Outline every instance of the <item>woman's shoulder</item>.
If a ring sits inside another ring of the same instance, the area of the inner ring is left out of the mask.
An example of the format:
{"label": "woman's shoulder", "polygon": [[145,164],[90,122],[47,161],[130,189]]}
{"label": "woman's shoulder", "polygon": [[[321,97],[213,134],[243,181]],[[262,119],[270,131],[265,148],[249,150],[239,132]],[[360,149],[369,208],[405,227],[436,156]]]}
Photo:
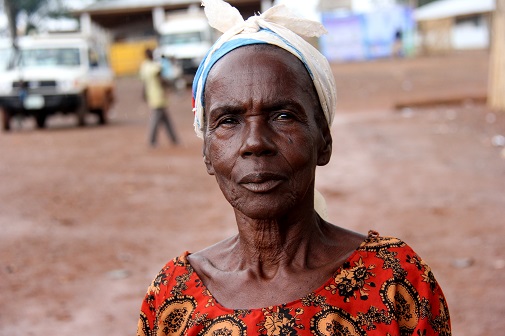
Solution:
{"label": "woman's shoulder", "polygon": [[175,269],[182,267],[187,267],[189,264],[188,260],[188,256],[192,254],[188,251],[185,251],[178,256],[173,258],[167,262],[164,266],[161,271],[164,272],[168,272]]}
{"label": "woman's shoulder", "polygon": [[417,254],[409,244],[403,240],[397,237],[391,236],[382,236],[376,231],[370,230],[367,237],[362,243],[358,249],[358,250],[362,251],[371,252],[376,252],[382,255],[389,253],[391,253],[397,256],[413,256]]}
{"label": "woman's shoulder", "polygon": [[168,261],[161,269],[153,280],[148,289],[148,292],[155,293],[159,293],[162,287],[167,287],[171,281],[181,274],[187,273],[189,267],[191,267],[187,259],[191,252],[185,251],[180,255]]}
{"label": "woman's shoulder", "polygon": [[395,248],[406,248],[410,249],[406,242],[399,238],[391,236],[381,236],[377,231],[373,230],[369,230],[367,236],[362,243],[360,249],[371,251],[375,251],[388,249]]}
{"label": "woman's shoulder", "polygon": [[424,279],[423,281],[428,282],[433,286],[436,282],[433,276],[430,266],[415,252],[413,248],[400,238],[389,236],[380,236],[378,232],[370,230],[367,238],[366,238],[356,252],[354,259],[359,259],[366,263],[375,264],[383,270],[390,270],[392,278],[397,280],[406,278],[411,280]]}

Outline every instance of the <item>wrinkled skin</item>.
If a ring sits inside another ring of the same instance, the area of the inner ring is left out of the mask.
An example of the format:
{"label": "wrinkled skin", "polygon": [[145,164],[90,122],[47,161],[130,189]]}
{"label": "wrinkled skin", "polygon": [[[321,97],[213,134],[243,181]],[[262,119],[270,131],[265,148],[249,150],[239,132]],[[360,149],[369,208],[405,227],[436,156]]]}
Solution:
{"label": "wrinkled skin", "polygon": [[[277,47],[256,45],[238,48],[225,56],[214,65],[206,82],[205,99],[204,160],[209,174],[214,175],[223,194],[234,209],[239,232],[236,236],[189,256],[189,261],[218,302],[229,308],[256,308],[293,301],[304,296],[324,283],[365,238],[322,221],[314,209],[314,184],[316,166],[328,164],[331,154],[331,136],[320,107],[313,83],[303,64],[293,55]],[[246,295],[234,295],[244,288],[249,288]]]}
{"label": "wrinkled skin", "polygon": [[247,61],[240,53],[247,53],[248,47],[230,55],[226,62],[216,64],[209,78],[206,89],[206,105],[205,160],[209,174],[215,175],[223,194],[234,208],[250,218],[265,219],[281,216],[295,207],[302,207],[304,211],[311,211],[316,165],[325,165],[329,160],[331,152],[331,139],[327,127],[321,128],[316,121],[316,113],[321,114],[316,93],[310,78],[300,62],[285,51],[287,58],[274,59],[272,55],[280,52],[275,49],[270,48]]}

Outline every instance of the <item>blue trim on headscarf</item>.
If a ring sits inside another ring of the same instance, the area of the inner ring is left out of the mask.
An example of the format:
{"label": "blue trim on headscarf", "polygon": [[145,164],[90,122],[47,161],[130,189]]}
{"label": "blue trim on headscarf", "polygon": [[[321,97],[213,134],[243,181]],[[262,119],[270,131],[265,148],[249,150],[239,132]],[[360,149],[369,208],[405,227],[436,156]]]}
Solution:
{"label": "blue trim on headscarf", "polygon": [[305,56],[291,43],[287,40],[275,32],[270,29],[266,28],[262,28],[261,30],[265,31],[274,35],[277,37],[298,54],[298,57],[302,62],[309,73],[310,76],[313,80],[313,75],[312,71],[307,64]]}
{"label": "blue trim on headscarf", "polygon": [[[193,98],[196,99],[197,86],[200,78],[202,78],[202,92],[201,103],[204,104],[204,95],[207,78],[210,71],[217,61],[231,51],[240,47],[255,44],[268,44],[267,41],[249,38],[239,38],[241,37],[224,42],[211,56],[210,60],[206,66],[204,66],[208,57],[212,50],[212,48],[208,51],[202,62],[200,64],[195,75],[192,87],[193,94]],[[298,57],[304,64],[311,78],[314,78],[311,70],[308,66],[304,55],[288,41],[270,29],[266,28],[262,28],[258,31],[263,31],[274,35],[278,38],[291,49],[297,53]]]}
{"label": "blue trim on headscarf", "polygon": [[[210,50],[208,53],[200,64],[195,75],[195,79],[193,82],[192,91],[193,89],[193,97],[196,98],[196,93],[198,81],[199,78],[202,77],[202,93],[204,90],[205,84],[209,73],[212,68],[217,61],[231,51],[240,47],[243,46],[255,44],[264,44],[267,42],[259,40],[252,39],[246,38],[248,39],[237,39],[231,40],[226,42],[210,56],[210,60],[207,66],[204,69],[204,64],[209,56]],[[202,97],[203,100],[203,94]]]}

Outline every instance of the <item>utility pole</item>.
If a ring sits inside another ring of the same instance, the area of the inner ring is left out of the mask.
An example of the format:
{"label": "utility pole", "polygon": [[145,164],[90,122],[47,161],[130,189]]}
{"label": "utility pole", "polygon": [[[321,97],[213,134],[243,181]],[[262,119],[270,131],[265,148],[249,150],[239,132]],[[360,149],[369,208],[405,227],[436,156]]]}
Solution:
{"label": "utility pole", "polygon": [[4,0],[4,10],[7,17],[9,30],[11,38],[14,44],[17,38],[17,34],[16,21],[14,14],[13,8],[11,2],[11,0]]}
{"label": "utility pole", "polygon": [[490,56],[488,98],[488,105],[491,109],[503,112],[505,112],[505,0],[496,0],[496,7],[492,17],[491,49]]}

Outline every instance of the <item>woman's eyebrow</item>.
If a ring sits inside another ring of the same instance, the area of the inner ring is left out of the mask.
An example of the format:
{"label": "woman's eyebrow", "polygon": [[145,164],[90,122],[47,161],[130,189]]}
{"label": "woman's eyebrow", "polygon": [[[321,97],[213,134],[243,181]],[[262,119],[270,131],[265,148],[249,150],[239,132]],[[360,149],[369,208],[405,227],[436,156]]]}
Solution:
{"label": "woman's eyebrow", "polygon": [[301,104],[296,101],[292,99],[282,99],[284,100],[279,100],[268,103],[268,102],[264,104],[264,109],[269,110],[273,110],[289,108],[300,108]]}
{"label": "woman's eyebrow", "polygon": [[229,104],[225,102],[226,103],[218,104],[214,105],[216,106],[211,106],[209,109],[209,116],[218,117],[227,114],[237,114],[237,115],[245,113],[247,109],[239,105]]}

